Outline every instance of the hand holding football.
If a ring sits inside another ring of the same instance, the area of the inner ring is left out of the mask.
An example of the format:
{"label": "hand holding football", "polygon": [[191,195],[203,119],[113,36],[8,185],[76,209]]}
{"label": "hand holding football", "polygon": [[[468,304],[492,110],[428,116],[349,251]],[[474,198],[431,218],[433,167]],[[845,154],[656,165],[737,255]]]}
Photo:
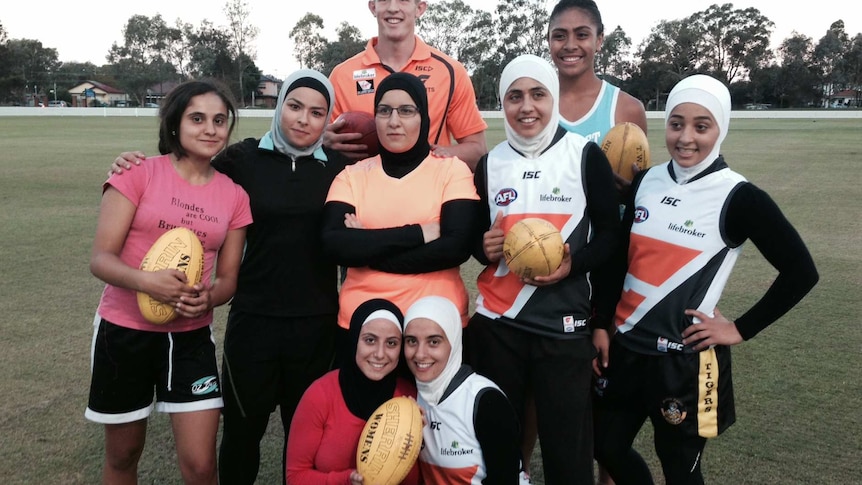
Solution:
{"label": "hand holding football", "polygon": [[[188,285],[192,286],[200,282],[202,277],[204,264],[204,250],[200,241],[192,231],[184,227],[179,227],[170,230],[161,235],[153,244],[142,260],[140,269],[146,271],[156,271],[164,269],[177,269],[186,275]],[[177,314],[174,306],[158,301],[146,293],[137,292],[137,300],[139,309],[146,320],[155,324],[165,324],[176,318]]]}
{"label": "hand holding football", "polygon": [[358,111],[348,111],[339,116],[339,120],[344,120],[344,125],[337,133],[358,133],[362,135],[359,139],[350,141],[345,143],[352,144],[362,144],[368,147],[366,151],[370,156],[376,156],[379,152],[379,143],[377,135],[375,117],[369,113]]}
{"label": "hand holding football", "polygon": [[606,133],[602,141],[601,146],[614,172],[629,181],[633,179],[634,173],[632,167],[634,163],[641,171],[651,166],[649,145],[646,135],[638,125],[630,122],[624,122],[614,126]]}

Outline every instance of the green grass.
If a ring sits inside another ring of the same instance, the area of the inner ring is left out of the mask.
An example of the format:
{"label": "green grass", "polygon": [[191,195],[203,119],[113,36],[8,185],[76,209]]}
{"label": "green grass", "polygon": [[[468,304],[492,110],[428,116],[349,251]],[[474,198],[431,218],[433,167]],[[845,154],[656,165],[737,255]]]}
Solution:
{"label": "green grass", "polygon": [[[821,282],[799,306],[756,338],[733,349],[738,423],[707,445],[703,466],[709,484],[833,484],[858,483],[862,440],[862,388],[858,376],[862,354],[862,328],[858,303],[862,269],[862,228],[856,216],[862,211],[859,168],[861,120],[734,120],[723,150],[730,165],[773,196],[808,244],[820,271]],[[156,118],[0,117],[0,262],[0,304],[2,343],[0,358],[0,388],[5,398],[0,404],[0,475],[4,484],[98,484],[103,454],[102,427],[83,419],[88,390],[91,323],[102,286],[87,270],[102,184],[111,161],[122,150],[136,149],[156,153]],[[744,312],[766,289],[776,274],[750,243],[737,265],[719,307],[730,318]],[[141,484],[180,484],[167,417],[156,413],[150,421],[148,441],[140,466]],[[281,428],[274,418],[264,443],[259,484],[279,484],[281,473]],[[653,163],[666,160],[660,120],[649,120]],[[237,139],[262,134],[270,126],[267,119],[243,119]],[[636,443],[660,479],[648,425]],[[475,276],[481,268],[472,260],[462,267],[470,291],[475,294]],[[499,119],[490,121],[489,147],[504,139]],[[219,339],[224,327],[225,309],[216,310]],[[535,483],[542,483],[540,469],[534,470]]]}

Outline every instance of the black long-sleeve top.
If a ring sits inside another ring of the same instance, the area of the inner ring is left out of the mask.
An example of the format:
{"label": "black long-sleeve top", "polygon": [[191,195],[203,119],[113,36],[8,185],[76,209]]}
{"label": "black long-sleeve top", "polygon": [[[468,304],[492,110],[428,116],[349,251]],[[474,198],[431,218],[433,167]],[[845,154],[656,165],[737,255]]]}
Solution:
{"label": "black long-sleeve top", "polygon": [[260,148],[258,139],[249,138],[230,146],[212,161],[214,168],[228,176],[248,193],[254,222],[247,228],[246,247],[238,278],[236,293],[231,308],[257,314],[283,317],[319,315],[336,313],[338,308],[336,263],[322,253],[320,235],[324,205],[330,185],[339,172],[345,167],[347,159],[338,152],[323,148],[325,155],[321,160],[312,155],[294,158],[276,151]]}

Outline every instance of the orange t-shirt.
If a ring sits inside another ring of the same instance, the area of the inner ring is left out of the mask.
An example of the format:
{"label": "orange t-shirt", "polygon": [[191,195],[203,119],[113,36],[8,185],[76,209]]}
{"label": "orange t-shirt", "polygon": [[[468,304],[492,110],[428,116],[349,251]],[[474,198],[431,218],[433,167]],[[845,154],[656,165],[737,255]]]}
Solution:
{"label": "orange t-shirt", "polygon": [[[476,106],[476,98],[470,78],[462,64],[428,45],[417,36],[415,48],[409,61],[401,71],[419,77],[426,86],[431,124],[428,141],[433,145],[449,146],[454,141],[484,131],[487,126]],[[335,91],[335,102],[332,114],[332,122],[343,112],[358,111],[373,113],[375,92],[379,83],[393,71],[382,63],[374,48],[379,39],[375,36],[368,43],[364,51],[336,66],[329,77]]]}
{"label": "orange t-shirt", "polygon": [[[365,229],[381,229],[439,221],[442,204],[452,200],[478,200],[470,169],[459,159],[429,156],[414,170],[400,179],[391,177],[384,172],[378,155],[347,167],[332,182],[327,200],[351,204]],[[404,312],[419,298],[432,295],[447,297],[457,305],[465,323],[468,310],[468,294],[457,267],[422,274],[399,274],[382,272],[366,267],[350,267],[339,295],[339,325],[347,330],[352,313],[362,303],[372,298],[384,298],[394,303]]]}

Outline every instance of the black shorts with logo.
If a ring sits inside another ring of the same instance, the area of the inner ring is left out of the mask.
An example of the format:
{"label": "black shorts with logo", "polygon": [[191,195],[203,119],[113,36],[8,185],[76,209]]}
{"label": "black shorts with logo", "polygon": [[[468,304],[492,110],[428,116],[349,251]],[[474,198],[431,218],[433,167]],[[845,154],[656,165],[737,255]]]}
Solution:
{"label": "black shorts with logo", "polygon": [[685,353],[661,355],[647,355],[631,351],[616,341],[612,341],[609,359],[609,366],[596,381],[595,388],[596,397],[595,405],[613,411],[643,413],[650,417],[653,422],[663,422],[684,435],[712,438],[724,431],[735,421],[735,411],[732,380],[730,346],[719,346],[696,353]]}
{"label": "black shorts with logo", "polygon": [[210,326],[179,333],[142,331],[119,326],[98,317],[92,347],[92,371],[89,401],[85,416],[92,421],[109,424],[133,422],[147,417],[153,409],[153,393],[156,397],[156,411],[171,413],[221,408],[223,404],[215,351],[215,343]]}

